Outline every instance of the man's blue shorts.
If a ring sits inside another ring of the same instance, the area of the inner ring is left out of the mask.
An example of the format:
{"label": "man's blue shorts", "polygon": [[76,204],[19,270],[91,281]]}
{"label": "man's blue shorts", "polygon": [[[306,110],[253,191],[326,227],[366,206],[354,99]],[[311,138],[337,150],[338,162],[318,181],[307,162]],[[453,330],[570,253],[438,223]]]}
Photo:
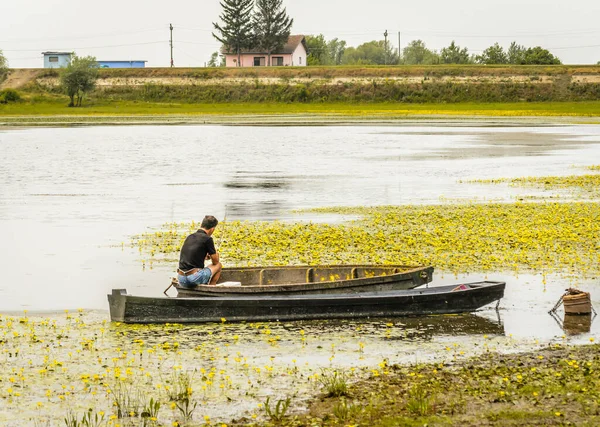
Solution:
{"label": "man's blue shorts", "polygon": [[178,274],[178,281],[181,286],[187,288],[193,288],[198,285],[207,284],[209,283],[212,275],[212,271],[207,267],[195,273],[188,276],[183,276],[185,275]]}

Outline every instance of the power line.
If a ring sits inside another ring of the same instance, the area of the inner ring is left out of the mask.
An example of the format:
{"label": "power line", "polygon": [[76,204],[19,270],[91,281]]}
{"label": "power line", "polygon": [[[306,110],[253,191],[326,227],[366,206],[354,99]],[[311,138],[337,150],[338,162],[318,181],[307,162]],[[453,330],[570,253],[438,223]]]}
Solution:
{"label": "power line", "polygon": [[71,36],[51,37],[39,39],[0,40],[0,43],[9,43],[44,42],[50,40],[77,40],[98,38],[103,37],[118,36],[125,35],[138,34],[148,32],[155,32],[164,30],[164,28],[153,28],[151,29],[147,29],[131,31],[115,33],[102,34],[82,36]]}
{"label": "power line", "polygon": [[190,44],[199,45],[204,45],[219,46],[222,44],[214,42],[210,43],[202,42],[184,41],[178,41],[178,43]]}
{"label": "power line", "polygon": [[[98,49],[116,47],[136,46],[143,45],[159,44],[168,43],[168,41],[154,41],[150,42],[146,42],[126,44],[111,45],[95,46],[83,47],[79,47],[57,48],[52,50],[62,50],[66,51],[78,49]],[[6,49],[5,52],[37,52],[43,49]]]}

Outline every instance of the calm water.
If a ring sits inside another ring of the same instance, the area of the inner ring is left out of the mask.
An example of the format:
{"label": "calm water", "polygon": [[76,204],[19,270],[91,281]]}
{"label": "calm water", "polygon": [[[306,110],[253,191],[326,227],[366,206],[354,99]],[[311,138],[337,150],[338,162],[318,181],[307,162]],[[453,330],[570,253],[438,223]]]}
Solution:
{"label": "calm water", "polygon": [[[53,128],[0,131],[0,236],[0,312],[56,310],[82,308],[107,310],[106,293],[121,286],[136,294],[159,295],[166,286],[175,266],[163,266],[143,271],[136,252],[120,246],[133,235],[170,221],[200,220],[207,213],[230,219],[318,219],[291,214],[293,209],[323,206],[337,206],[438,203],[443,199],[508,200],[520,194],[533,194],[535,190],[457,183],[462,179],[586,173],[573,167],[600,163],[600,126],[522,127],[399,126],[279,127],[163,126],[114,127]],[[564,332],[546,313],[568,284],[556,279],[544,287],[539,276],[507,277],[500,273],[489,279],[506,280],[509,284],[500,315],[505,334],[549,339]],[[581,284],[600,298],[598,280]],[[455,277],[437,275],[435,284],[456,281]],[[481,314],[493,318],[497,315],[489,309]],[[480,279],[476,274],[459,280]],[[595,321],[591,333],[599,330]]]}

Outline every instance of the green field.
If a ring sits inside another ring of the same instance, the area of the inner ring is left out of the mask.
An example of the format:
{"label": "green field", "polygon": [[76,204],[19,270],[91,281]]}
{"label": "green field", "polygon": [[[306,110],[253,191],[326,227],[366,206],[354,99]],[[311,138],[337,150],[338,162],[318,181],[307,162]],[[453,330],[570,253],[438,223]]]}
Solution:
{"label": "green field", "polygon": [[541,117],[547,116],[600,117],[600,101],[582,102],[499,103],[414,104],[392,103],[324,103],[320,104],[310,103],[226,103],[198,104],[121,101],[105,102],[94,101],[86,104],[81,108],[69,108],[62,99],[52,102],[46,101],[40,102],[23,102],[12,104],[0,105],[0,116],[4,122],[17,120],[21,116],[98,116],[175,115],[269,115],[288,114],[333,115],[356,117],[380,117],[399,118],[417,115],[434,116],[438,115],[457,116],[489,116],[524,117],[528,116]]}

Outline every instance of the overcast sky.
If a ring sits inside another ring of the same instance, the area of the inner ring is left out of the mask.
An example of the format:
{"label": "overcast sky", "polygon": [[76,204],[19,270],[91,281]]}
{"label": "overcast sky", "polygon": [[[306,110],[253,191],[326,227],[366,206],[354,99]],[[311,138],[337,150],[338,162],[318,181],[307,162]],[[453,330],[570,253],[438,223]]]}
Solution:
{"label": "overcast sky", "polygon": [[[412,40],[422,39],[429,48],[438,50],[448,45],[453,40],[477,54],[495,42],[507,47],[514,40],[525,46],[542,45],[568,64],[594,64],[600,61],[600,0],[457,0],[453,1],[433,0],[400,1],[392,0],[283,0],[289,14],[294,20],[292,34],[324,34],[327,39],[337,37],[354,46],[367,41],[383,39],[383,33],[387,29],[394,47],[398,46],[398,34],[400,30],[402,47]],[[0,0],[0,48],[14,68],[43,66],[41,52],[51,50],[74,51],[79,55],[92,55],[101,60],[147,60],[148,67],[164,67],[170,65],[169,22],[174,26],[174,61],[176,66],[203,66],[220,46],[212,36],[212,22],[217,21],[221,10],[218,0],[105,0],[98,2],[79,0]]]}

